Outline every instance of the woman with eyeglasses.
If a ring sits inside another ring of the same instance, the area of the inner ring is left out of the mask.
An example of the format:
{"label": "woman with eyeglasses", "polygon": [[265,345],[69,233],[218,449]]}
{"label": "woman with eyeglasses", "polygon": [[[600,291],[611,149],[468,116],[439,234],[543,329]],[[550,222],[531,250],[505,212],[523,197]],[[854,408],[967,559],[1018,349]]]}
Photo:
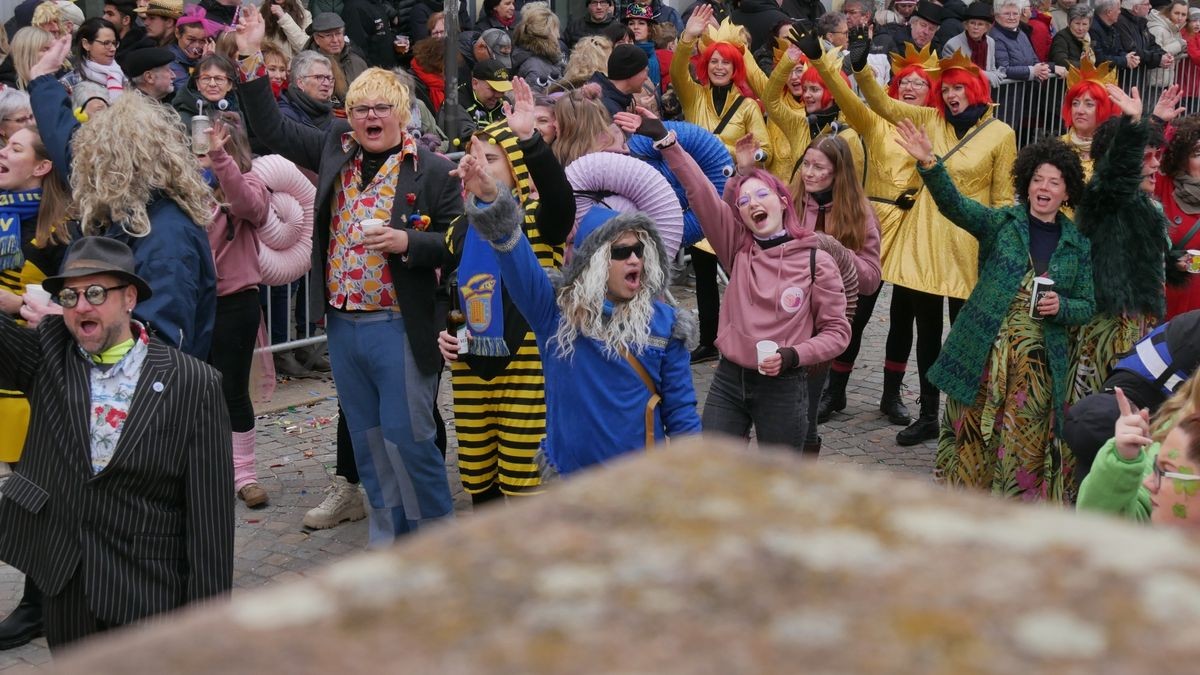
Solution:
{"label": "woman with eyeglasses", "polygon": [[0,89],[0,147],[4,146],[12,135],[18,131],[34,124],[34,120],[28,96],[24,91],[10,88]]}
{"label": "woman with eyeglasses", "polygon": [[787,186],[767,171],[757,168],[727,181],[723,201],[695,161],[680,147],[675,134],[642,107],[637,115],[619,112],[613,120],[625,131],[650,137],[686,191],[688,200],[724,269],[732,270],[721,308],[716,344],[721,355],[703,411],[703,429],[748,440],[752,426],[759,443],[786,446],[802,452],[807,432],[807,389],[806,368],[832,359],[846,348],[850,338],[844,282],[834,259],[819,246],[812,222],[795,204]]}
{"label": "woman with eyeglasses", "polygon": [[201,113],[212,118],[219,112],[239,112],[234,86],[237,82],[237,68],[230,60],[223,56],[213,54],[202,58],[197,64],[194,73],[187,86],[177,92],[172,105],[179,114],[184,124],[190,128],[191,121],[194,116]]}
{"label": "woman with eyeglasses", "polygon": [[114,100],[123,93],[128,81],[115,59],[119,40],[114,26],[105,19],[97,17],[85,21],[73,38],[73,70],[60,80],[69,91],[80,82],[89,81],[107,88],[109,100]]}
{"label": "woman with eyeglasses", "polygon": [[1114,427],[1114,436],[1101,449],[1080,488],[1077,508],[1082,511],[1104,512],[1139,522],[1194,528],[1200,525],[1200,371],[1193,374],[1153,416],[1145,409],[1137,410],[1118,387],[1115,391],[1120,415]]}

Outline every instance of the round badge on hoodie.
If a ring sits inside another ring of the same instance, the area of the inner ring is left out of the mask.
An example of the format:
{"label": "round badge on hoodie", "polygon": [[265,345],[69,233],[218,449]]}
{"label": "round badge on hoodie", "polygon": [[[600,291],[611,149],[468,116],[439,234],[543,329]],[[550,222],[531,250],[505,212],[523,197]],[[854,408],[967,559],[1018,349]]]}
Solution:
{"label": "round badge on hoodie", "polygon": [[792,286],[785,289],[780,296],[780,304],[783,310],[793,314],[798,312],[801,308],[803,303],[804,293],[803,288]]}

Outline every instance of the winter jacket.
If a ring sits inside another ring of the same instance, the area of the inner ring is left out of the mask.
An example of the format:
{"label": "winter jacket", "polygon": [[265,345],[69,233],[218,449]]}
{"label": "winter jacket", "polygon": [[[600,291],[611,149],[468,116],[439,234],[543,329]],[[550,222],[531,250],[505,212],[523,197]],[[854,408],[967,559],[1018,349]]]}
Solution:
{"label": "winter jacket", "polygon": [[545,93],[548,87],[562,77],[565,63],[560,60],[554,64],[545,57],[515,45],[512,54],[513,69],[516,75],[525,79],[535,93]]}
{"label": "winter jacket", "polygon": [[965,17],[967,6],[960,0],[944,0],[942,7],[943,18],[931,42],[935,51],[941,53],[946,43],[952,38],[960,34],[964,31],[963,17]]}
{"label": "winter jacket", "polygon": [[[556,301],[556,290],[521,229],[523,211],[509,194],[501,194],[495,203],[481,210],[474,202],[468,206],[468,217],[482,236],[492,242],[504,286],[534,332],[543,363],[546,403],[546,436],[542,444],[548,460],[560,474],[569,474],[643,448],[647,437],[646,410],[651,394],[641,377],[623,357],[605,354],[599,341],[581,335],[575,339],[571,356],[561,356],[555,338],[562,315]],[[653,435],[657,442],[701,431],[690,367],[689,346],[690,318],[662,301],[655,301],[650,326],[650,345],[633,355],[647,372],[661,401],[653,413]],[[638,213],[613,218],[585,241],[607,241],[606,228],[631,220],[652,229],[652,224]],[[581,255],[576,260],[585,261],[592,257]],[[611,304],[606,302],[605,312],[611,311]]]}
{"label": "winter jacket", "polygon": [[1151,494],[1142,483],[1151,472],[1161,446],[1156,442],[1144,448],[1134,460],[1127,460],[1118,453],[1114,437],[1102,447],[1093,462],[1091,470],[1080,486],[1076,506],[1078,510],[1107,513],[1142,523],[1149,523],[1152,511]]}
{"label": "winter jacket", "polygon": [[[1164,53],[1172,55],[1177,63],[1185,56],[1186,42],[1179,29],[1166,17],[1157,10],[1151,10],[1147,18],[1147,30]],[[1171,68],[1159,68],[1151,71],[1149,83],[1154,86],[1167,87],[1174,83],[1175,79],[1175,69]]]}
{"label": "winter jacket", "polygon": [[[152,297],[137,304],[133,316],[152,329],[157,336],[172,346],[196,358],[208,359],[216,306],[216,278],[212,255],[202,224],[195,223],[170,199],[156,192],[146,206],[152,230],[148,236],[130,237],[119,224],[113,224],[105,234],[129,245],[134,255],[136,273],[148,282],[154,292]],[[67,92],[52,75],[43,75],[31,82],[29,88],[31,105],[41,137],[56,170],[65,183],[69,184],[73,157],[71,138],[80,124],[74,116]]]}
{"label": "winter jacket", "polygon": [[[179,113],[181,120],[186,128],[190,129],[192,118],[199,113],[198,101],[204,98],[190,81],[184,88],[178,89],[171,102],[172,107]],[[225,98],[227,105],[226,112],[239,112],[239,107],[235,90],[231,91]],[[219,110],[216,104],[205,101],[204,106],[204,114],[211,118]]]}
{"label": "winter jacket", "polygon": [[663,3],[661,0],[651,0],[650,5],[658,23],[670,23],[674,25],[678,35],[682,35],[685,25],[681,19],[679,13],[672,7]]}
{"label": "winter jacket", "polygon": [[213,254],[217,278],[217,296],[222,297],[258,287],[262,280],[258,259],[259,242],[257,229],[267,220],[270,209],[270,192],[263,180],[253,173],[242,173],[233,158],[222,149],[214,149],[209,155],[214,173],[225,198],[208,229],[208,240]]}
{"label": "winter jacket", "polygon": [[732,11],[731,20],[747,29],[751,37],[750,52],[756,51],[765,44],[771,44],[773,40],[772,30],[780,21],[788,21],[789,17],[775,0],[744,0]]}
{"label": "winter jacket", "polygon": [[519,13],[514,19],[513,24],[506,26],[498,19],[492,15],[482,16],[474,23],[474,30],[480,33],[486,30],[494,28],[502,30],[511,35],[512,31],[516,24],[516,20],[519,19]]}
{"label": "winter jacket", "polygon": [[598,84],[601,88],[601,101],[610,115],[614,115],[618,112],[630,111],[633,101],[632,94],[626,94],[617,89],[603,73],[597,72],[588,80]]}
{"label": "winter jacket", "polygon": [[197,62],[187,57],[176,42],[172,42],[167,48],[175,57],[174,61],[168,64],[173,74],[173,80],[174,90],[178,92],[186,88],[192,75]]}
{"label": "winter jacket", "polygon": [[200,0],[199,6],[205,9],[207,19],[218,22],[227,27],[233,26],[235,14],[238,7],[237,3],[229,5],[222,4],[217,0]]}
{"label": "winter jacket", "polygon": [[[984,35],[988,48],[985,73],[992,87],[1000,85],[1005,79],[1005,73],[996,66],[996,46],[995,39],[989,35]],[[961,51],[970,59],[972,52],[966,34],[962,32],[947,41],[940,52],[943,59],[951,56],[957,51]]]}
{"label": "winter jacket", "polygon": [[[685,188],[688,200],[698,217],[703,230],[724,268],[732,271],[723,302],[716,344],[724,357],[744,368],[758,368],[756,341],[773,340],[783,348],[794,348],[800,367],[829,361],[842,352],[849,343],[850,326],[846,316],[846,299],[841,275],[832,257],[823,251],[809,252],[817,246],[817,238],[810,229],[803,236],[767,249],[761,247],[730,206],[723,201],[693,159],[676,143],[662,150],[662,155]],[[810,260],[816,260],[816,270],[810,268]]]}
{"label": "winter jacket", "polygon": [[[917,168],[942,214],[979,241],[979,279],[958,316],[935,364],[929,373],[929,380],[949,396],[968,406],[975,401],[990,353],[1023,279],[1030,269],[1028,206],[1023,204],[989,208],[960,194],[940,159],[931,169]],[[1056,220],[1061,229],[1059,241],[1051,257],[1046,275],[1055,281],[1055,290],[1060,300],[1060,312],[1044,319],[1042,328],[1046,355],[1051,373],[1056,431],[1060,434],[1071,377],[1069,326],[1081,326],[1091,318],[1095,310],[1090,243],[1061,211]]]}
{"label": "winter jacket", "polygon": [[1029,39],[1034,51],[1040,62],[1049,62],[1052,38],[1049,15],[1035,12],[1028,22],[1021,23],[1019,27]]}
{"label": "winter jacket", "polygon": [[1008,79],[1017,80],[1031,80],[1033,67],[1043,61],[1037,56],[1029,39],[1023,31],[1018,28],[1011,30],[994,25],[988,35],[994,39],[996,68],[1002,72]]}
{"label": "winter jacket", "polygon": [[1055,35],[1051,45],[1050,62],[1057,66],[1065,67],[1072,66],[1079,67],[1084,52],[1084,43],[1073,35],[1069,30],[1062,30]]}
{"label": "winter jacket", "polygon": [[334,117],[332,103],[322,104],[312,100],[300,91],[298,87],[289,87],[278,100],[279,109],[282,115],[297,122],[319,129],[327,129]]}
{"label": "winter jacket", "polygon": [[[1177,256],[1189,249],[1200,250],[1200,230],[1185,241],[1184,238],[1200,219],[1200,215],[1185,213],[1174,197],[1175,189],[1174,181],[1169,177],[1160,175],[1157,182],[1156,192],[1169,226],[1169,233],[1172,244],[1172,253],[1168,255],[1168,264],[1179,257]],[[1186,274],[1182,284],[1178,286],[1167,284],[1166,289],[1166,318],[1170,319],[1182,313],[1200,309],[1200,274]]]}
{"label": "winter jacket", "polygon": [[[439,0],[417,0],[412,6],[409,14],[407,23],[401,26],[407,26],[408,34],[413,44],[429,36],[428,21],[431,15],[443,11],[444,4]],[[460,3],[459,14],[459,28],[460,34],[472,32],[472,23],[467,11],[467,3]]]}
{"label": "winter jacket", "polygon": [[568,47],[573,48],[578,41],[584,37],[596,35],[602,35],[605,28],[617,21],[616,17],[610,14],[606,20],[602,22],[593,22],[589,14],[584,13],[584,16],[577,18],[570,23],[563,35],[563,39]]}
{"label": "winter jacket", "polygon": [[301,8],[302,12],[302,19],[299,24],[290,14],[285,13],[278,20],[279,27],[283,33],[284,39],[272,38],[276,45],[290,58],[303,49],[309,38],[306,30],[312,23],[312,14],[306,9]]}
{"label": "winter jacket", "polygon": [[345,0],[341,15],[345,23],[345,33],[351,43],[359,48],[365,56],[367,64],[390,69],[396,66],[396,55],[394,49],[394,41],[395,33],[392,28],[392,22],[395,16],[394,8],[382,0]]}
{"label": "winter jacket", "polygon": [[1117,23],[1111,25],[1105,24],[1098,16],[1093,18],[1092,26],[1089,31],[1092,46],[1097,64],[1104,63],[1112,63],[1119,68],[1129,68],[1126,57],[1131,49],[1125,46],[1122,36],[1117,27]]}
{"label": "winter jacket", "polygon": [[783,0],[779,5],[780,9],[790,18],[797,20],[802,19],[806,19],[815,23],[827,11],[824,4],[819,0]]}
{"label": "winter jacket", "polygon": [[1158,68],[1165,53],[1149,32],[1147,19],[1134,16],[1129,10],[1122,8],[1117,22],[1115,26],[1121,37],[1122,44],[1125,52],[1136,51],[1141,59],[1139,66],[1144,70]]}

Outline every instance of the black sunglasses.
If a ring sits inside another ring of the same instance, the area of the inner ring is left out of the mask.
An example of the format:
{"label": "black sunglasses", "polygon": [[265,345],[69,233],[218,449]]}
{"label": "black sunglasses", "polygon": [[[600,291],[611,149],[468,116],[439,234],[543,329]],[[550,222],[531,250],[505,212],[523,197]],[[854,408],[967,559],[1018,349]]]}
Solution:
{"label": "black sunglasses", "polygon": [[636,254],[639,259],[644,259],[645,244],[640,241],[634,244],[619,246],[615,245],[611,247],[611,260],[625,260]]}

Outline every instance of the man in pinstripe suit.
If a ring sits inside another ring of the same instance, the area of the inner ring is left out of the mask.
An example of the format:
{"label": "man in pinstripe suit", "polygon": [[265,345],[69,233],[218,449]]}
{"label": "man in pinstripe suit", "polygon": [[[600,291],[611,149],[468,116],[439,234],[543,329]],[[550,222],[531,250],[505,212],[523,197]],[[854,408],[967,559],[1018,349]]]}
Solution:
{"label": "man in pinstripe suit", "polygon": [[63,316],[44,318],[35,330],[19,326],[8,316],[0,316],[0,385],[28,394],[32,414],[23,457],[14,474],[0,487],[0,558],[28,574],[45,594],[45,631],[52,651],[85,636],[229,591],[232,583],[233,522],[231,433],[218,375],[211,367],[164,344],[131,318],[136,303],[152,295],[148,284],[134,273],[134,256],[126,245],[111,238],[85,237],[70,245],[60,275],[42,283],[63,307]]}

